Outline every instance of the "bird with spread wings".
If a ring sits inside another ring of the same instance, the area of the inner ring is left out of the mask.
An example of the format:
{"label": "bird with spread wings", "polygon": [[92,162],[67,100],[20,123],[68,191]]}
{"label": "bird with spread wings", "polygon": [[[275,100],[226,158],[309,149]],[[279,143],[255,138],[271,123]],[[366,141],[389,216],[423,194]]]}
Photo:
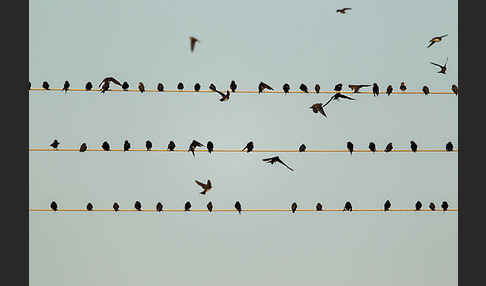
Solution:
{"label": "bird with spread wings", "polygon": [[211,191],[212,186],[211,181],[208,179],[206,184],[203,183],[197,180],[194,181],[199,185],[199,186],[203,188],[203,191],[199,193],[205,195],[210,189]]}

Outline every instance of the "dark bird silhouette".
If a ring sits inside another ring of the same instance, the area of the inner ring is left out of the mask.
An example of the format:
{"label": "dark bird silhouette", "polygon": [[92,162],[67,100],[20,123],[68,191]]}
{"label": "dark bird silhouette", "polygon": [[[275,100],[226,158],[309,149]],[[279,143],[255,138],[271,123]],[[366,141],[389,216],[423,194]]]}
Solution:
{"label": "dark bird silhouette", "polygon": [[196,83],[194,86],[194,90],[197,92],[199,92],[201,87],[199,83]]}
{"label": "dark bird silhouette", "polygon": [[193,52],[195,47],[196,42],[201,42],[196,38],[191,36],[190,38],[189,36],[190,42],[190,48],[191,52]]}
{"label": "dark bird silhouette", "polygon": [[359,90],[364,87],[368,87],[372,85],[348,85],[349,88],[352,89],[353,93],[359,93]]}
{"label": "dark bird silhouette", "polygon": [[174,151],[174,149],[176,146],[174,142],[172,141],[170,141],[168,145],[168,150],[173,151]]}
{"label": "dark bird silhouette", "polygon": [[391,206],[391,202],[388,200],[387,199],[384,205],[384,211],[389,211],[389,210]]}
{"label": "dark bird silhouette", "polygon": [[415,207],[416,211],[417,211],[421,210],[422,206],[422,203],[419,201],[417,201],[415,205]]}
{"label": "dark bird silhouette", "polygon": [[432,64],[441,68],[441,70],[437,72],[439,73],[446,74],[447,67],[446,67],[448,59],[447,57],[445,64],[443,66],[439,64],[433,62],[429,62]]}
{"label": "dark bird silhouette", "polygon": [[101,93],[103,93],[108,90],[109,90],[109,81],[105,81],[107,82],[102,82],[103,86],[102,84],[101,90]]}
{"label": "dark bird silhouette", "polygon": [[374,142],[370,142],[369,145],[370,152],[371,150],[374,154],[376,151],[376,146]]}
{"label": "dark bird silhouette", "polygon": [[348,10],[350,10],[353,8],[344,8],[336,10],[337,13],[346,14],[347,9]]}
{"label": "dark bird silhouette", "polygon": [[386,92],[389,97],[390,95],[393,91],[393,87],[390,85],[388,85],[387,90]]}
{"label": "dark bird silhouette", "polygon": [[141,211],[141,207],[142,207],[140,202],[138,201],[136,201],[134,205],[135,209],[138,209],[136,210]]}
{"label": "dark bird silhouette", "polygon": [[194,152],[196,147],[203,147],[204,145],[199,142],[195,140],[193,140],[190,145],[188,151],[192,152],[192,153],[195,158],[195,154]]}
{"label": "dark bird silhouette", "polygon": [[179,90],[183,90],[184,88],[184,86],[182,82],[179,82],[177,86],[178,91]]}
{"label": "dark bird silhouette", "polygon": [[212,83],[209,85],[209,89],[216,92],[216,90],[217,90],[215,85]]}
{"label": "dark bird silhouette", "polygon": [[164,87],[162,83],[158,83],[157,88],[157,89],[159,92],[163,92],[164,91]]}
{"label": "dark bird silhouette", "polygon": [[152,142],[149,140],[147,140],[146,143],[146,147],[147,151],[151,151],[152,147]]}
{"label": "dark bird silhouette", "polygon": [[288,93],[290,89],[290,85],[287,83],[285,83],[282,88],[283,88],[284,93]]}
{"label": "dark bird silhouette", "polygon": [[443,201],[441,205],[441,206],[443,210],[443,211],[447,211],[448,209],[448,203],[445,201]]}
{"label": "dark bird silhouette", "polygon": [[212,185],[210,180],[208,179],[206,184],[203,183],[197,180],[194,181],[197,183],[202,189],[203,187],[203,191],[199,193],[205,195],[208,191],[212,189]]}
{"label": "dark bird silhouette", "polygon": [[335,85],[334,90],[335,91],[341,91],[343,86],[343,84],[341,83],[339,83]]}
{"label": "dark bird silhouette", "polygon": [[316,93],[319,93],[320,91],[320,86],[321,85],[317,84],[316,83],[315,88]]}
{"label": "dark bird silhouette", "polygon": [[56,202],[54,201],[52,201],[50,205],[50,206],[53,211],[57,211],[58,207]]}
{"label": "dark bird silhouette", "polygon": [[65,82],[62,90],[66,91],[64,92],[66,93],[70,86],[70,83],[66,80]]}
{"label": "dark bird silhouette", "polygon": [[93,86],[91,82],[87,82],[85,86],[85,89],[89,91],[93,88]]}
{"label": "dark bird silhouette", "polygon": [[417,146],[418,147],[416,143],[414,141],[410,141],[411,146],[411,150],[414,152],[418,151],[417,150]]}
{"label": "dark bird silhouette", "polygon": [[102,149],[105,151],[110,151],[110,147],[108,142],[106,141],[105,140],[102,144]]}
{"label": "dark bird silhouette", "polygon": [[191,205],[192,204],[188,201],[186,202],[184,207],[185,211],[190,211]]}
{"label": "dark bird silhouette", "polygon": [[210,141],[208,141],[206,146],[207,148],[209,153],[213,152],[214,148],[214,144]]}
{"label": "dark bird silhouette", "polygon": [[85,152],[87,149],[87,144],[86,143],[82,143],[80,147],[79,152]]}
{"label": "dark bird silhouette", "polygon": [[274,89],[265,83],[264,82],[260,82],[258,87],[259,93],[259,94],[265,90],[265,89],[272,90]]}
{"label": "dark bird silhouette", "polygon": [[60,143],[56,140],[58,139],[56,139],[53,141],[54,142],[50,144],[50,146],[57,150],[58,147]]}
{"label": "dark bird silhouette", "polygon": [[247,144],[242,150],[243,152],[246,148],[247,152],[247,153],[252,151],[254,147],[254,143],[251,141],[247,143]]}
{"label": "dark bird silhouette", "polygon": [[388,143],[384,151],[387,152],[388,152],[392,151],[393,147],[391,142],[389,143]]}
{"label": "dark bird silhouette", "polygon": [[403,92],[405,92],[407,88],[406,87],[405,82],[401,82],[399,89]]}
{"label": "dark bird silhouette", "polygon": [[161,202],[158,202],[156,205],[156,209],[159,213],[160,212],[163,210],[163,206]]}
{"label": "dark bird silhouette", "polygon": [[321,203],[319,201],[316,206],[316,211],[322,211],[323,207]]}
{"label": "dark bird silhouette", "polygon": [[446,145],[446,151],[450,152],[453,151],[453,146],[452,142],[448,142]]}
{"label": "dark bird silhouette", "polygon": [[445,34],[445,35],[433,37],[429,42],[429,45],[426,47],[428,48],[434,44],[435,43],[437,43],[441,41],[443,37],[445,37],[449,34]]}
{"label": "dark bird silhouette", "polygon": [[119,209],[119,205],[116,201],[113,205],[113,208],[116,213]]}
{"label": "dark bird silhouette", "polygon": [[238,201],[237,200],[235,204],[235,208],[239,213],[240,215],[242,210],[240,202]]}
{"label": "dark bird silhouette", "polygon": [[145,90],[144,84],[141,82],[139,82],[138,87],[140,92],[143,93]]}
{"label": "dark bird silhouette", "polygon": [[377,84],[378,83],[373,83],[373,92],[374,96],[378,96],[379,94],[379,88]]}
{"label": "dark bird silhouette", "polygon": [[310,107],[309,107],[314,113],[318,113],[318,112],[322,114],[324,117],[328,117],[327,116],[323,108],[324,105],[321,103],[318,103],[314,104]]}
{"label": "dark bird silhouette", "polygon": [[127,141],[129,140],[125,140],[124,145],[124,152],[129,151],[130,147],[131,149],[131,144]]}
{"label": "dark bird silhouette", "polygon": [[235,93],[234,92],[236,91],[237,87],[237,86],[234,80],[232,80],[230,84],[230,86],[231,92]]}
{"label": "dark bird silhouette", "polygon": [[424,85],[422,90],[425,95],[427,95],[431,92],[430,91],[428,87]]}
{"label": "dark bird silhouette", "polygon": [[216,90],[217,93],[222,96],[222,97],[218,100],[222,102],[227,101],[229,101],[230,93],[227,89],[226,93],[227,94],[225,94],[221,92]]}
{"label": "dark bird silhouette", "polygon": [[299,87],[300,90],[306,93],[308,93],[308,89],[306,85],[302,83]]}
{"label": "dark bird silhouette", "polygon": [[207,208],[209,212],[212,212],[213,208],[213,205],[211,201],[207,204]]}
{"label": "dark bird silhouette", "polygon": [[335,100],[339,101],[341,98],[351,100],[355,100],[355,99],[348,96],[344,95],[340,93],[337,93],[330,98],[330,99],[324,106],[328,104],[331,100]]}
{"label": "dark bird silhouette", "polygon": [[31,82],[29,80],[28,86],[28,90],[32,89],[31,88]]}
{"label": "dark bird silhouette", "polygon": [[453,92],[454,92],[457,97],[458,94],[458,89],[457,85],[453,84],[451,88]]}
{"label": "dark bird silhouette", "polygon": [[301,146],[300,144],[299,151],[300,152],[305,152],[306,151],[306,147],[303,143]]}
{"label": "dark bird silhouette", "polygon": [[429,208],[433,211],[435,211],[435,205],[432,201],[429,205]]}
{"label": "dark bird silhouette", "polygon": [[122,89],[126,91],[129,87],[129,84],[125,81],[124,81],[121,87],[122,87]]}
{"label": "dark bird silhouette", "polygon": [[112,82],[117,85],[122,86],[122,85],[119,81],[112,77],[107,77],[103,79],[103,80],[99,85],[99,87],[102,87],[101,92],[103,93],[107,90],[109,89],[109,85],[111,81]]}
{"label": "dark bird silhouette", "polygon": [[86,207],[86,208],[88,211],[92,211],[93,210],[93,206],[92,203],[89,202]]}
{"label": "dark bird silhouette", "polygon": [[273,165],[276,162],[278,162],[287,167],[289,170],[294,171],[294,170],[287,165],[282,161],[281,160],[278,155],[274,157],[268,158],[261,160],[268,163],[269,163]]}
{"label": "dark bird silhouette", "polygon": [[343,211],[352,211],[352,206],[350,202],[348,200],[345,204]]}
{"label": "dark bird silhouette", "polygon": [[352,155],[354,147],[353,143],[349,141],[347,143],[347,148],[349,151],[351,155]]}
{"label": "dark bird silhouette", "polygon": [[293,202],[291,206],[291,209],[292,213],[296,213],[295,212],[297,208],[297,206],[296,202]]}
{"label": "dark bird silhouette", "polygon": [[49,90],[49,85],[47,81],[44,81],[42,85],[42,86],[45,90]]}

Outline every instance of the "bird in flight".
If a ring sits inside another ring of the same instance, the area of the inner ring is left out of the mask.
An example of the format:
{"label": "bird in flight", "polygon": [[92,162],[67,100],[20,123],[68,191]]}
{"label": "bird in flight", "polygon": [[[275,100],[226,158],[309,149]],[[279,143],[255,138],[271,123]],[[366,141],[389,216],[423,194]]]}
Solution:
{"label": "bird in flight", "polygon": [[393,91],[393,88],[390,84],[387,88],[387,91],[386,92],[389,97],[390,95]]}
{"label": "bird in flight", "polygon": [[235,204],[235,208],[239,213],[240,215],[242,210],[240,202],[238,201],[237,200]]}
{"label": "bird in flight", "polygon": [[336,11],[337,13],[346,14],[347,9],[348,10],[350,10],[353,8],[343,8],[341,9],[337,9]]}
{"label": "bird in flight", "polygon": [[199,193],[205,195],[210,189],[211,191],[212,186],[211,181],[208,179],[206,184],[203,183],[197,180],[194,181],[199,185],[199,186],[203,188],[203,191]]}
{"label": "bird in flight", "polygon": [[282,161],[281,160],[278,155],[274,157],[268,158],[261,160],[268,163],[269,163],[273,165],[276,162],[278,162],[282,164],[288,168],[289,170],[294,171],[294,170],[287,165]]}
{"label": "bird in flight", "polygon": [[453,92],[454,92],[457,97],[458,94],[458,89],[457,85],[453,84],[451,88]]}
{"label": "bird in flight", "polygon": [[60,144],[57,140],[56,138],[53,142],[53,143],[50,144],[50,146],[57,150],[59,144]]}
{"label": "bird in flight", "polygon": [[229,101],[230,94],[231,93],[227,90],[226,94],[223,93],[217,90],[215,91],[222,96],[219,100],[221,101],[219,102]]}
{"label": "bird in flight", "polygon": [[291,206],[291,209],[292,213],[296,213],[295,212],[297,208],[297,206],[296,202],[293,202]]}
{"label": "bird in flight", "polygon": [[203,147],[204,145],[199,142],[195,140],[193,140],[189,147],[188,151],[192,152],[193,156],[195,157],[195,156],[194,152],[196,147]]}
{"label": "bird in flight", "polygon": [[368,87],[372,85],[348,85],[349,88],[352,89],[353,93],[359,93],[359,90],[364,87]]}
{"label": "bird in flight", "polygon": [[447,57],[445,64],[443,66],[439,64],[433,62],[429,62],[432,64],[441,68],[441,70],[437,72],[439,73],[446,74],[447,67],[446,67],[448,59]]}
{"label": "bird in flight", "polygon": [[263,89],[267,89],[272,90],[274,89],[267,84],[263,82],[260,82],[258,87],[259,93],[259,94],[265,90]]}
{"label": "bird in flight", "polygon": [[300,152],[305,152],[306,151],[306,147],[303,143],[301,146],[300,144],[299,151]]}
{"label": "bird in flight", "polygon": [[190,46],[191,52],[193,52],[195,47],[196,42],[201,42],[196,38],[191,36],[190,38],[189,36],[190,42]]}
{"label": "bird in flight", "polygon": [[388,200],[387,199],[384,205],[384,211],[389,211],[389,210],[391,206],[391,202]]}
{"label": "bird in flight", "polygon": [[79,153],[80,152],[85,152],[87,150],[87,146],[86,143],[82,143],[80,147]]}
{"label": "bird in flight", "polygon": [[323,105],[322,103],[318,103],[314,104],[310,107],[308,108],[312,109],[313,112],[316,113],[320,112],[323,116],[327,117],[326,113],[324,112]]}
{"label": "bird in flight", "polygon": [[109,89],[109,85],[111,81],[112,82],[117,85],[122,86],[122,85],[119,81],[112,77],[107,77],[99,84],[99,88],[100,86],[102,90],[100,91],[103,93],[107,90]]}
{"label": "bird in flight", "polygon": [[445,35],[433,37],[429,42],[429,44],[427,48],[428,48],[434,44],[435,43],[437,43],[441,41],[442,39],[443,38],[449,35],[447,34],[445,34]]}
{"label": "bird in flight", "polygon": [[254,143],[251,141],[247,143],[247,144],[242,150],[243,152],[246,148],[247,152],[247,153],[252,151],[254,147]]}
{"label": "bird in flight", "polygon": [[[351,100],[355,100],[355,99],[348,96],[344,95],[340,93],[336,93],[336,94],[332,96],[328,102],[332,101],[330,100],[335,100],[339,101],[342,98]],[[328,103],[324,104],[327,105],[327,104]]]}

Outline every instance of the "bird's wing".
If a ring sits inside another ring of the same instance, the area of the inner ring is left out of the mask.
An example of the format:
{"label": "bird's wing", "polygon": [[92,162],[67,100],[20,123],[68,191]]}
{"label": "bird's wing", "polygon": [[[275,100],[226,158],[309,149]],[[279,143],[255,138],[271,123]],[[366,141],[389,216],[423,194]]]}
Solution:
{"label": "bird's wing", "polygon": [[317,108],[320,113],[326,117],[328,116],[325,114],[325,113],[322,105],[319,105]]}
{"label": "bird's wing", "polygon": [[227,94],[222,93],[222,92],[215,89],[216,92],[223,97]]}
{"label": "bird's wing", "polygon": [[438,38],[442,38],[448,36],[448,34],[446,34],[441,36]]}
{"label": "bird's wing", "polygon": [[372,86],[370,85],[358,85],[359,88],[366,87]]}
{"label": "bird's wing", "polygon": [[108,78],[108,80],[112,82],[117,85],[122,86],[122,85],[119,81],[112,77]]}
{"label": "bird's wing", "polygon": [[267,89],[272,90],[273,90],[273,88],[266,84],[262,82],[262,86]]}
{"label": "bird's wing", "polygon": [[355,99],[345,95],[342,95],[342,94],[338,97],[345,98],[351,100],[355,100]]}
{"label": "bird's wing", "polygon": [[336,95],[332,96],[331,97],[322,107],[324,107],[332,101],[335,97],[335,96]]}
{"label": "bird's wing", "polygon": [[277,161],[278,162],[282,164],[288,168],[289,170],[293,171],[295,171],[291,168],[278,158]]}
{"label": "bird's wing", "polygon": [[353,9],[351,8],[343,8],[342,10],[344,11]]}
{"label": "bird's wing", "polygon": [[274,158],[272,157],[273,158],[268,158],[262,159],[262,161],[269,162]]}
{"label": "bird's wing", "polygon": [[430,63],[434,65],[442,68],[442,66],[438,64],[431,62]]}
{"label": "bird's wing", "polygon": [[428,41],[430,42],[428,46],[426,47],[428,48],[432,46],[435,42],[432,40]]}
{"label": "bird's wing", "polygon": [[198,184],[198,185],[204,189],[208,186],[207,185],[197,180],[194,181]]}

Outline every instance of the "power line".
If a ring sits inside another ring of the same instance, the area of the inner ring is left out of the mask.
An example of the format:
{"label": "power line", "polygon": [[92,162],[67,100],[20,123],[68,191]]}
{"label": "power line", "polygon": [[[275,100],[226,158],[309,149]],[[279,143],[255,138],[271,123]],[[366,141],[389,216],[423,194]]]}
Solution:
{"label": "power line", "polygon": [[[304,152],[299,152],[299,150],[284,150],[286,149],[279,150],[263,149],[261,150],[253,150],[249,153],[269,153],[273,152],[286,153],[349,153],[349,150],[307,150]],[[79,152],[79,148],[66,148],[62,149],[44,148],[29,148],[29,152],[58,151],[69,152]],[[131,151],[139,152],[191,152],[186,149],[175,149],[171,151],[168,149],[151,149],[151,151],[147,151],[146,149],[131,149],[125,152],[133,152]],[[416,151],[417,153],[430,152],[436,153],[437,152],[458,152],[458,149],[454,149],[451,151],[447,151],[444,149],[420,149]],[[247,153],[239,149],[220,149],[218,150],[214,150],[211,152],[232,153]],[[123,152],[123,149],[110,149],[110,151],[106,151],[102,149],[89,149],[89,148],[85,151],[98,152],[108,152],[112,151],[119,152]],[[406,149],[395,149],[389,152],[413,152],[412,150]],[[364,150],[353,150],[353,153],[362,153],[371,152],[373,151],[362,149]],[[198,149],[193,152],[208,152],[208,149]],[[386,152],[383,150],[376,150],[376,152]]]}
{"label": "power line", "polygon": [[[55,211],[51,209],[30,209],[29,207],[29,212],[116,212],[112,209],[93,209],[89,211],[85,209],[59,209]],[[385,212],[424,212],[428,213],[433,212],[453,212],[457,213],[459,209],[448,209],[447,211],[439,210],[422,209],[418,211],[414,209],[390,209]],[[242,212],[291,212],[291,209],[242,209]],[[297,209],[296,212],[335,212],[344,213],[343,209],[323,209],[319,211],[315,209]],[[210,212],[206,209],[191,209],[190,211],[186,211],[183,209],[164,209],[160,212]],[[118,212],[159,212],[154,209],[142,209],[139,211],[135,209],[118,209],[117,213]],[[384,209],[353,209],[352,212],[378,212],[385,213]],[[237,209],[212,209],[212,212],[237,212]]]}

